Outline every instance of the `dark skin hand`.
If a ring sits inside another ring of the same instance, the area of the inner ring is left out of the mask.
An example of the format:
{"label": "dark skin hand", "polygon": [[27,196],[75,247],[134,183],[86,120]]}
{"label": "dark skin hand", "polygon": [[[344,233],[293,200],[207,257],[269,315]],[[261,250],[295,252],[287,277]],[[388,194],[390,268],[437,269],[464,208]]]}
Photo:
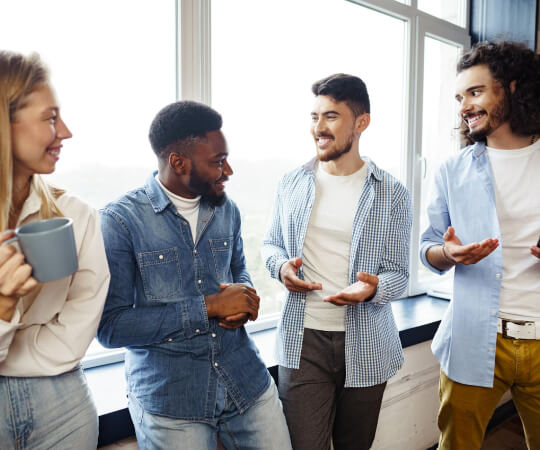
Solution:
{"label": "dark skin hand", "polygon": [[298,270],[302,263],[301,258],[293,258],[283,264],[280,269],[280,278],[287,289],[291,292],[299,292],[304,293],[313,290],[322,290],[322,286],[320,283],[308,282],[300,279],[297,275]]}
{"label": "dark skin hand", "polygon": [[344,306],[349,305],[353,306],[372,297],[376,294],[379,281],[378,277],[375,275],[363,272],[358,272],[357,277],[358,281],[348,286],[336,294],[331,296],[325,297],[323,301],[331,303],[337,306]]}
{"label": "dark skin hand", "polygon": [[256,320],[258,315],[260,299],[256,292],[252,287],[238,283],[231,284],[221,284],[219,292],[205,297],[207,312],[209,318],[218,318],[220,326],[229,329],[235,329],[241,327],[248,320]]}

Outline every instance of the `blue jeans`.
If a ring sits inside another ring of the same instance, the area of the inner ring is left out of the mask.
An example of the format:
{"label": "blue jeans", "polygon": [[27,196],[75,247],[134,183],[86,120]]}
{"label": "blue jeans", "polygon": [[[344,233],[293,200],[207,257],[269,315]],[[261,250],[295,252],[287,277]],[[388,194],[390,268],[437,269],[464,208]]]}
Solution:
{"label": "blue jeans", "polygon": [[8,377],[0,376],[0,448],[4,450],[77,449],[97,449],[98,423],[97,413],[81,369],[77,369],[57,376],[39,377]]}
{"label": "blue jeans", "polygon": [[129,396],[129,408],[136,432],[138,444],[141,450],[158,449],[216,450],[218,436],[226,449],[289,450],[291,446],[288,430],[275,384],[272,379],[271,385],[243,414],[239,414],[233,403],[229,401],[224,387],[219,383],[219,393],[216,408],[216,418],[208,421],[194,421],[177,419],[148,413],[142,409],[136,398]]}

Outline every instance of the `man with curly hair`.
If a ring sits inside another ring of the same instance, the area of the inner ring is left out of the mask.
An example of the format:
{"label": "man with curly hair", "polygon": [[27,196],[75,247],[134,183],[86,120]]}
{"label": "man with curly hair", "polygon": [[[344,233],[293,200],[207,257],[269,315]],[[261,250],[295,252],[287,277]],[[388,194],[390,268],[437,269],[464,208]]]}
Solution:
{"label": "man with curly hair", "polygon": [[520,44],[510,42],[490,43],[484,42],[473,47],[462,56],[457,66],[456,99],[459,103],[463,134],[470,145],[442,165],[435,178],[434,190],[428,209],[429,225],[422,236],[421,259],[425,266],[439,274],[455,268],[453,298],[432,343],[432,349],[441,364],[439,426],[441,433],[439,449],[480,449],[488,422],[503,395],[509,388],[524,426],[529,449],[540,449],[540,250],[538,240],[540,232],[540,69],[540,56]]}

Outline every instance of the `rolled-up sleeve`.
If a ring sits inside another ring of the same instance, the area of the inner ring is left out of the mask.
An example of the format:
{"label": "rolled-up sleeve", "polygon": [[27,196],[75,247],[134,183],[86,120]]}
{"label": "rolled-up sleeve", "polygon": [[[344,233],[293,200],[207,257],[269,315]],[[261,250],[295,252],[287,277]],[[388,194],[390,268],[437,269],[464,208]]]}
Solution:
{"label": "rolled-up sleeve", "polygon": [[426,256],[428,249],[436,245],[444,244],[443,235],[451,224],[448,208],[446,184],[446,179],[443,165],[436,174],[434,181],[427,210],[428,222],[428,226],[421,236],[420,245],[420,259],[424,266],[433,272],[441,275],[449,270],[441,271],[430,264]]}
{"label": "rolled-up sleeve", "polygon": [[378,273],[379,283],[375,296],[371,299],[370,303],[382,305],[397,297],[403,293],[407,287],[409,276],[409,263],[410,237],[412,222],[412,207],[409,193],[406,188],[399,184],[396,188],[394,192],[386,244]]}
{"label": "rolled-up sleeve", "polygon": [[261,257],[272,278],[280,280],[280,272],[281,266],[290,258],[285,247],[281,222],[282,219],[281,214],[282,203],[281,198],[281,191],[282,181],[278,186],[275,197],[275,201],[268,228],[264,238],[261,250]]}

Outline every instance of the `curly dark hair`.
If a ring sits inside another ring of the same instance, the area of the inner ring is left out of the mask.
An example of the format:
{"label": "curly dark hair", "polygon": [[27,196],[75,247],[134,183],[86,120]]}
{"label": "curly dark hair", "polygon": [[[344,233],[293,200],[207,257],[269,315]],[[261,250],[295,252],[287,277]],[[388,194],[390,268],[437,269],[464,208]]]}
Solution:
{"label": "curly dark hair", "polygon": [[356,117],[364,113],[370,113],[370,102],[369,97],[365,83],[359,78],[355,76],[339,73],[327,77],[316,82],[312,86],[312,91],[315,96],[322,95],[328,96],[339,102],[344,101]]}
{"label": "curly dark hair", "polygon": [[149,138],[152,148],[158,157],[166,157],[174,146],[175,151],[186,153],[193,147],[194,142],[205,137],[208,132],[220,130],[222,126],[222,118],[220,114],[209,106],[193,101],[179,101],[166,106],[159,111],[153,120],[149,132]]}
{"label": "curly dark hair", "polygon": [[[499,42],[480,42],[464,53],[457,64],[457,73],[477,65],[485,64],[489,69],[492,76],[502,87],[509,110],[509,124],[512,131],[521,136],[540,134],[540,55],[536,54],[522,43],[507,41]],[[468,144],[475,142],[469,135],[469,130],[466,124],[462,119],[461,130]],[[511,93],[510,84],[515,81],[515,91]]]}

